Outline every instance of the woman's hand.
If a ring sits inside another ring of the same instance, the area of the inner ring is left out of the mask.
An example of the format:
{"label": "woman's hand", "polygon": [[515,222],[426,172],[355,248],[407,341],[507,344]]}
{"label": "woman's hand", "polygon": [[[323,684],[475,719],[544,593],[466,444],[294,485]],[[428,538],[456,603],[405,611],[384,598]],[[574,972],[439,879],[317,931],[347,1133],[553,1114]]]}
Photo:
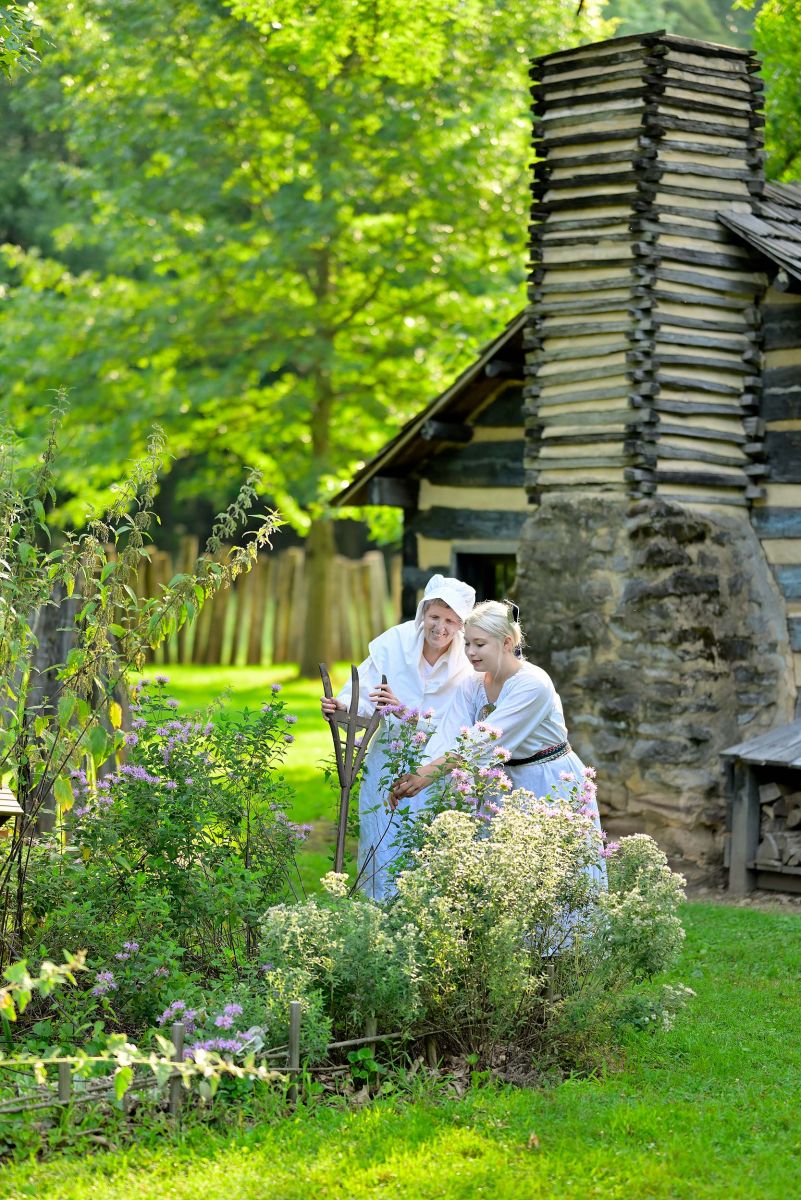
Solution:
{"label": "woman's hand", "polygon": [[385,683],[380,683],[369,694],[370,699],[378,709],[383,709],[389,705],[398,706],[401,704],[400,700],[396,697],[389,684]]}
{"label": "woman's hand", "polygon": [[426,771],[425,767],[420,767],[417,773],[408,773],[401,776],[393,782],[389,799],[390,808],[394,811],[402,800],[416,795],[431,782],[431,773]]}
{"label": "woman's hand", "polygon": [[338,710],[346,710],[347,706],[341,701],[335,698],[321,697],[321,710],[323,718],[327,720]]}

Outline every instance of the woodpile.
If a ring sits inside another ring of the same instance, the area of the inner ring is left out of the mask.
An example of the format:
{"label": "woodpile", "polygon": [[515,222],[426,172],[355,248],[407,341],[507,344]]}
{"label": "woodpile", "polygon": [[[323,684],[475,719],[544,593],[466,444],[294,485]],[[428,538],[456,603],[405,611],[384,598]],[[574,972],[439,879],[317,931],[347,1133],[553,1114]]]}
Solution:
{"label": "woodpile", "polygon": [[760,817],[759,840],[754,863],[761,869],[784,870],[796,867],[801,874],[801,776],[790,783],[769,782],[759,786]]}
{"label": "woodpile", "polygon": [[658,34],[624,38],[536,59],[532,69],[536,152],[531,233],[530,317],[527,333],[527,484],[536,493],[582,490],[648,497],[656,494],[682,502],[743,506],[760,495],[764,463],[758,412],[761,392],[759,326],[754,303],[766,280],[754,270],[752,257],[718,224],[717,211],[737,205],[747,212],[763,185],[759,66],[752,53]]}

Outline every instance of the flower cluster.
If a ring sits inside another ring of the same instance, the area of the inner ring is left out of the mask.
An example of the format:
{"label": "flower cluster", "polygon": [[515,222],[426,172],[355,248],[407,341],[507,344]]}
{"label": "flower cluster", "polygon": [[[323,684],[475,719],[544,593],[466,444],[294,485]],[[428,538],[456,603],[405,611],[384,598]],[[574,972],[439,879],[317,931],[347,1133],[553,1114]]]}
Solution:
{"label": "flower cluster", "polygon": [[95,977],[96,981],[96,985],[92,989],[92,995],[99,997],[103,996],[118,989],[118,985],[111,971],[105,970],[97,973]]}
{"label": "flower cluster", "polygon": [[398,704],[385,706],[382,710],[383,726],[379,736],[383,741],[386,752],[381,780],[381,785],[387,803],[392,784],[401,775],[415,772],[423,760],[425,748],[433,732],[433,709],[424,710]]}
{"label": "flower cluster", "polygon": [[128,960],[134,955],[138,953],[140,949],[139,943],[135,941],[125,941],[123,944],[123,950],[115,954],[115,959],[122,961]]}
{"label": "flower cluster", "polygon": [[187,1034],[195,1033],[197,1014],[196,1009],[188,1008],[185,1002],[181,1000],[175,1000],[164,1010],[157,1020],[157,1025],[162,1026],[177,1022],[183,1023]]}

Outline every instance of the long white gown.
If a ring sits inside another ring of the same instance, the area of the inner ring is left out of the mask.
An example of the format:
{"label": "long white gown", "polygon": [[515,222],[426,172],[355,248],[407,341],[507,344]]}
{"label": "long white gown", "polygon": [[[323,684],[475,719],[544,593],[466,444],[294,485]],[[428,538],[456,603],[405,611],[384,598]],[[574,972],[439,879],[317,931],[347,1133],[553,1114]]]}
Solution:
{"label": "long white gown", "polygon": [[[470,727],[482,720],[501,730],[503,735],[495,745],[504,746],[516,760],[524,758],[569,741],[561,700],[548,674],[539,667],[524,661],[519,671],[504,683],[493,706],[489,701],[485,690],[483,673],[473,673],[473,678],[454,695],[446,714],[426,748],[426,760],[436,759],[453,748],[462,727]],[[571,748],[567,753],[547,761],[516,766],[506,765],[504,769],[516,788],[523,788],[539,797],[551,794],[569,795],[570,784],[560,778],[564,772],[581,781],[584,764]],[[606,864],[601,858],[593,870],[593,878],[604,886],[606,882]],[[593,802],[592,816],[599,834],[601,829],[597,803]]]}
{"label": "long white gown", "polygon": [[[369,655],[359,666],[359,714],[368,717],[375,710],[368,694],[377,687],[383,674],[400,702],[407,707],[433,711],[429,725],[436,727],[460,686],[470,683],[474,673],[465,655],[463,632],[456,633],[448,651],[432,666],[423,657],[424,636],[419,609],[418,619],[390,628],[369,644]],[[360,887],[374,900],[384,900],[393,891],[386,870],[397,853],[396,838],[403,814],[392,815],[387,804],[388,786],[381,783],[385,768],[388,743],[392,736],[392,719],[383,719],[366,755],[359,793],[359,814],[360,828],[358,866]],[[351,686],[350,681],[337,696],[346,706],[350,704]]]}

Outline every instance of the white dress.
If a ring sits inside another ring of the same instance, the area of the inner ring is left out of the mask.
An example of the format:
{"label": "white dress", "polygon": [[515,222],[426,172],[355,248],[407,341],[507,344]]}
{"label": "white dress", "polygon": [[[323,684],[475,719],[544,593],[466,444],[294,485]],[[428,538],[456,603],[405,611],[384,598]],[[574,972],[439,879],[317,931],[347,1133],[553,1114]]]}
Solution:
{"label": "white dress", "polygon": [[[503,732],[497,744],[509,750],[513,759],[522,759],[569,742],[560,698],[548,673],[531,663],[523,662],[520,670],[503,684],[494,705],[489,701],[485,690],[483,673],[474,673],[472,680],[455,694],[446,715],[426,748],[426,760],[436,759],[453,748],[461,729],[484,721]],[[539,797],[550,794],[569,795],[570,783],[561,779],[562,774],[570,774],[580,783],[584,765],[576,753],[569,748],[564,754],[546,761],[516,765],[506,764],[504,769],[516,788],[523,788]],[[606,864],[601,858],[591,874],[599,883],[606,885]],[[599,834],[601,829],[597,804],[593,802],[593,818]]]}
{"label": "white dress", "polygon": [[[380,684],[383,675],[400,702],[408,708],[432,710],[431,727],[435,727],[445,714],[456,691],[471,682],[475,674],[466,657],[462,631],[456,633],[449,649],[432,666],[423,658],[424,635],[419,619],[392,627],[369,644],[369,655],[359,667],[359,715],[370,716],[375,708],[368,695]],[[383,719],[366,755],[359,793],[359,813],[360,829],[358,863],[360,888],[375,900],[384,900],[393,891],[387,876],[387,867],[397,854],[396,837],[403,815],[391,813],[387,804],[388,786],[382,779],[385,769],[387,745],[392,735],[392,717]],[[338,695],[338,699],[349,705],[351,696],[350,680]]]}

